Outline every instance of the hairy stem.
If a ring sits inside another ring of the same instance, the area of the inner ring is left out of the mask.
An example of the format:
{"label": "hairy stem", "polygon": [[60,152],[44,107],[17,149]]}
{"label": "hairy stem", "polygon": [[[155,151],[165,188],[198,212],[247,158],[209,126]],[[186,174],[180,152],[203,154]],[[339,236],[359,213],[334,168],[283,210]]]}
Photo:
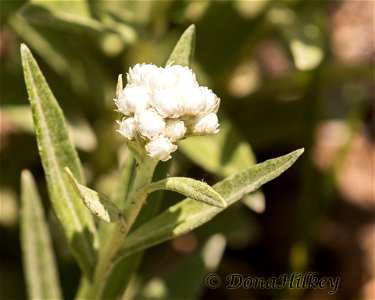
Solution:
{"label": "hairy stem", "polygon": [[131,228],[135,221],[148,195],[144,193],[139,193],[139,191],[151,182],[152,178],[157,163],[158,162],[146,156],[140,161],[138,161],[137,170],[132,187],[124,208],[124,215],[126,223],[125,228],[119,224],[113,224],[114,227],[110,235],[106,240],[100,251],[99,260],[96,269],[93,283],[90,295],[90,298],[95,299],[100,299],[105,287],[113,266],[111,260],[120,248],[125,237]]}

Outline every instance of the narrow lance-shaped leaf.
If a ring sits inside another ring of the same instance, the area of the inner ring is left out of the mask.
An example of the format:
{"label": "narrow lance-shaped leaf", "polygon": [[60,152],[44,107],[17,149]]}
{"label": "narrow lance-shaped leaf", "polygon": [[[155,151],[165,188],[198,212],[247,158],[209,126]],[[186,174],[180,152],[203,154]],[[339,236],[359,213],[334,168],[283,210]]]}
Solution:
{"label": "narrow lance-shaped leaf", "polygon": [[25,80],[29,97],[38,146],[46,178],[49,193],[53,208],[66,236],[72,251],[84,273],[91,278],[96,259],[97,237],[97,232],[91,215],[84,206],[70,184],[69,180],[64,171],[64,167],[68,166],[79,182],[83,183],[83,177],[80,162],[77,154],[74,148],[66,126],[63,114],[45,79],[31,53],[24,43],[21,47],[21,54]]}
{"label": "narrow lance-shaped leaf", "polygon": [[176,64],[186,66],[190,66],[194,54],[195,42],[195,25],[190,25],[181,36],[165,65]]}
{"label": "narrow lance-shaped leaf", "polygon": [[[27,3],[20,9],[19,14],[30,23],[45,26],[50,26],[75,33],[88,33],[97,34],[105,31],[103,24],[93,18],[79,14],[72,14],[72,11],[68,12],[64,11],[61,7],[53,9],[54,8],[38,5],[40,4]],[[65,2],[63,1],[42,1],[47,3],[56,2],[54,3]],[[71,5],[82,1],[71,1],[67,6]]]}
{"label": "narrow lance-shaped leaf", "polygon": [[106,222],[111,223],[116,223],[118,222],[124,224],[124,219],[121,210],[109,199],[103,195],[89,188],[78,183],[78,182],[70,170],[66,166],[65,171],[73,187],[82,200],[85,206],[95,215],[100,219]]}
{"label": "narrow lance-shaped leaf", "polygon": [[222,197],[211,187],[207,184],[201,181],[196,180],[191,178],[183,177],[170,177],[153,183],[152,183],[144,188],[143,192],[150,193],[157,190],[168,190],[176,192],[181,194],[192,199],[214,206],[221,208],[226,208],[226,203]]}
{"label": "narrow lance-shaped leaf", "polygon": [[[135,252],[146,249],[152,246],[190,231],[199,226],[207,222],[224,209],[206,205],[190,199],[186,199],[169,208],[158,216],[142,226],[129,235],[125,240],[123,248],[122,248],[115,259],[118,260]],[[228,177],[212,187],[224,198],[228,206],[230,206],[247,194],[257,189],[267,182],[277,177],[291,166],[303,152],[302,148],[286,155],[252,166],[246,170],[237,174]]]}
{"label": "narrow lance-shaped leaf", "polygon": [[30,299],[62,299],[62,295],[60,289],[56,264],[47,223],[45,219],[41,201],[34,181],[30,172],[26,170],[22,172],[21,181],[21,202],[22,206],[21,213],[21,243],[23,255],[24,270],[27,287],[28,295]]}

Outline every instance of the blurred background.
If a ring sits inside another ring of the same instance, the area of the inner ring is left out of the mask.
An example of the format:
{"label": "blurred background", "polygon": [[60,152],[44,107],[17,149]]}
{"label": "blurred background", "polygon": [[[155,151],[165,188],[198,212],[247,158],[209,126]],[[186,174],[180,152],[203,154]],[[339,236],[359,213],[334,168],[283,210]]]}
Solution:
{"label": "blurred background", "polygon": [[[193,67],[200,83],[209,86],[221,99],[220,117],[221,133],[207,140],[206,152],[197,151],[194,140],[182,143],[171,164],[169,174],[180,176],[190,176],[212,183],[251,164],[281,155],[301,147],[305,147],[305,153],[290,170],[217,217],[210,223],[191,233],[148,250],[138,273],[131,285],[134,294],[138,285],[144,288],[137,294],[147,298],[158,298],[159,287],[170,288],[170,298],[229,299],[374,299],[374,226],[375,218],[374,175],[374,1],[266,1],[99,1],[1,1],[0,61],[1,69],[0,220],[0,299],[26,298],[19,239],[19,180],[21,169],[29,168],[37,179],[54,242],[65,298],[72,298],[77,287],[79,271],[66,245],[49,205],[43,171],[38,154],[22,71],[19,50],[20,43],[26,43],[34,54],[67,119],[90,186],[106,194],[110,193],[124,151],[124,142],[115,131],[117,114],[113,102],[118,74],[123,73],[136,63],[164,64],[182,32],[191,24],[196,24],[196,43]],[[205,289],[204,277],[213,270],[223,278],[232,273],[255,277],[269,277],[295,272],[318,272],[319,276],[340,277],[339,289],[333,296],[326,290],[306,290],[226,289],[225,284],[217,290]],[[167,193],[162,205],[166,208],[179,199],[176,195]]]}

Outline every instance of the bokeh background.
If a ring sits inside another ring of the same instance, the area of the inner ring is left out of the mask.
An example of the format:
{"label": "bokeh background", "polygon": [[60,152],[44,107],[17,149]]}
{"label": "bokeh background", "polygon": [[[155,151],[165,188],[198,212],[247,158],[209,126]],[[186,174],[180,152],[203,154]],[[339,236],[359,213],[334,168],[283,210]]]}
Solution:
{"label": "bokeh background", "polygon": [[[236,152],[255,154],[256,160],[263,161],[305,146],[305,153],[290,170],[265,186],[252,200],[246,199],[216,218],[208,225],[194,232],[149,250],[133,286],[142,285],[144,297],[154,295],[158,282],[155,278],[183,275],[180,285],[195,292],[195,299],[374,299],[374,223],[375,219],[374,170],[374,1],[266,1],[99,1],[16,1],[2,0],[1,5],[0,58],[1,62],[1,104],[0,253],[0,299],[26,298],[19,239],[19,180],[21,169],[29,168],[37,179],[50,225],[59,266],[61,280],[66,298],[73,297],[79,279],[79,271],[70,254],[49,205],[43,172],[38,154],[22,71],[19,50],[20,43],[25,42],[34,54],[65,114],[91,187],[108,194],[117,171],[124,144],[116,130],[113,98],[118,74],[127,72],[128,67],[141,62],[163,65],[181,34],[191,23],[196,25],[196,50],[192,67],[197,74],[199,82],[212,88],[221,99],[220,117],[223,123],[223,132],[217,142],[218,165],[208,165],[188,147],[182,147],[174,156],[169,174],[194,177],[212,183],[238,168],[242,161]],[[217,290],[206,289],[203,280],[208,268],[194,268],[194,258],[213,233],[221,233],[220,244],[213,270],[224,278],[232,272],[254,277],[278,276],[285,273],[314,271],[321,276],[340,277],[339,289],[333,296],[326,290],[296,290],[226,289],[225,284]],[[173,194],[166,194],[165,207],[179,199]],[[194,278],[203,278],[198,285],[189,287]]]}

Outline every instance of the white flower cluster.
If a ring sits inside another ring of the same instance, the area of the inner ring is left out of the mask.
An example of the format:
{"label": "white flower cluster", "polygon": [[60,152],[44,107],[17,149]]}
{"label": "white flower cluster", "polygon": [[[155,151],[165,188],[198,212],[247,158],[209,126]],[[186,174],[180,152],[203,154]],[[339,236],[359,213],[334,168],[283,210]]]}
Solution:
{"label": "white flower cluster", "polygon": [[190,68],[177,65],[158,67],[152,64],[138,64],[128,70],[127,79],[127,84],[115,101],[119,111],[124,117],[119,123],[119,134],[130,140],[141,140],[148,155],[154,159],[165,161],[171,158],[170,154],[177,149],[176,143],[183,138],[188,136],[209,134],[217,132],[219,125],[216,113],[219,105],[219,98],[207,87],[199,86],[194,73]]}

